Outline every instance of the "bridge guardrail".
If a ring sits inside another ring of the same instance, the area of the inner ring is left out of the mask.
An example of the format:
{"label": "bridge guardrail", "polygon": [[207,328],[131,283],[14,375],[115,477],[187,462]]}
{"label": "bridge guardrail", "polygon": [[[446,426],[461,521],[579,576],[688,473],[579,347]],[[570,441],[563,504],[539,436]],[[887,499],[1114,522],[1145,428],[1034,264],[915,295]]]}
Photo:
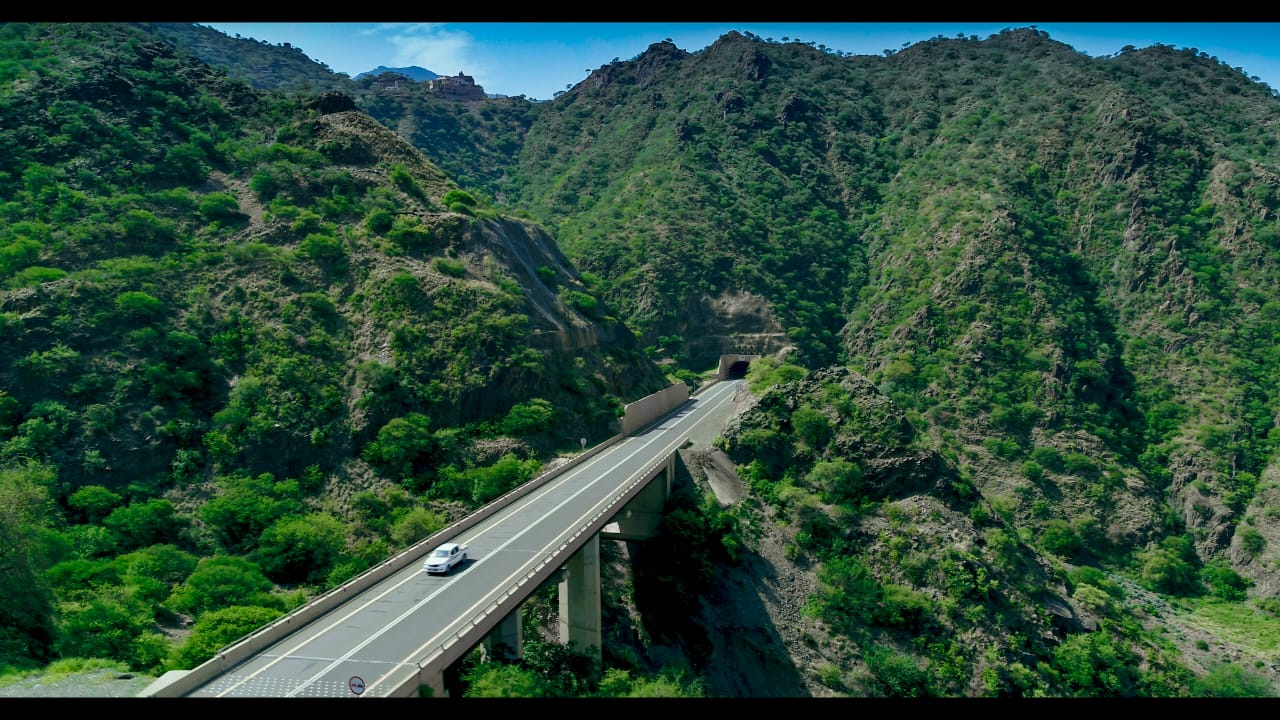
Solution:
{"label": "bridge guardrail", "polygon": [[[462,532],[487,518],[510,503],[615,444],[626,437],[628,433],[620,432],[552,469],[546,471],[488,503],[467,516],[321,595],[305,605],[227,645],[213,657],[181,675],[168,673],[140,693],[138,697],[180,697],[235,667],[253,654],[286,636],[297,627],[312,621],[346,602],[352,597],[421,558],[423,554],[447,538]],[[671,398],[674,384],[643,399],[658,397]],[[688,401],[687,391],[683,400],[672,405],[659,419],[666,416]]]}
{"label": "bridge guardrail", "polygon": [[467,516],[342,584],[324,593],[305,605],[228,645],[215,656],[180,676],[147,688],[138,696],[157,697],[175,697],[184,695],[238,664],[263,648],[286,636],[298,626],[314,620],[375,584],[421,558],[423,554],[445,539],[464,531],[490,516],[508,504],[613,445],[626,436],[617,434],[552,469],[545,471],[518,487],[491,501]]}
{"label": "bridge guardrail", "polygon": [[[567,559],[560,559],[573,544],[577,538],[597,532],[628,503],[671,461],[671,455],[666,455],[647,466],[626,489],[594,515],[584,524],[566,536],[559,546],[514,584],[495,592],[492,599],[481,612],[473,616],[462,628],[445,639],[437,647],[414,663],[420,672],[410,683],[416,686],[421,683],[422,674],[431,664],[447,654],[449,649],[455,646],[476,629],[497,624],[488,620],[500,609],[503,618],[509,610],[503,608],[503,603],[514,597],[520,597],[522,601],[528,594],[519,591],[530,582],[547,574],[546,567],[559,568]],[[396,688],[398,694],[404,694],[406,687]]]}

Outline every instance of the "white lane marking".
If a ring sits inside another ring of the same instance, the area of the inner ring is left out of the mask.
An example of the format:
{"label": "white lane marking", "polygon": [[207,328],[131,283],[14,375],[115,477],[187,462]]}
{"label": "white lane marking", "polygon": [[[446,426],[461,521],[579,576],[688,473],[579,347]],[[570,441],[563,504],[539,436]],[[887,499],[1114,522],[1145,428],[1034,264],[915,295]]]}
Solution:
{"label": "white lane marking", "polygon": [[[657,434],[651,439],[641,444],[637,449],[614,465],[620,465],[672,431],[681,423],[694,417],[691,412],[680,418],[666,431]],[[401,665],[416,665],[412,658],[424,656],[427,649],[436,645],[438,640],[448,633],[441,631],[421,645],[401,661]],[[493,552],[501,550],[532,529],[565,504],[561,502],[497,548]],[[669,442],[659,456],[665,455],[668,449],[672,451],[685,441],[683,432]],[[650,468],[643,468],[628,476],[622,486],[629,487],[636,477],[646,473]],[[486,595],[467,609],[464,615],[469,615],[489,601]],[[517,571],[508,576],[499,587],[506,587],[521,573]],[[590,488],[595,480],[575,492],[569,499],[575,498]],[[554,546],[559,544],[558,536],[551,545],[544,546],[538,553],[546,553]],[[371,690],[384,682],[388,675],[384,675],[368,687]],[[592,508],[593,514],[600,505],[612,498],[604,498]]]}
{"label": "white lane marking", "polygon": [[[318,639],[334,627],[343,624],[348,619],[416,577],[414,572],[403,580],[345,614],[327,627],[319,630],[312,636],[218,694],[220,698],[284,660],[293,657],[292,653]],[[400,615],[364,641],[289,692],[287,696],[295,696],[335,667],[348,660],[353,654],[384,634],[446,589],[454,581],[451,580]],[[630,459],[664,436],[675,430],[680,424],[693,418],[695,413],[686,411],[682,416],[678,417],[673,425],[653,435],[651,439],[644,441],[632,452],[625,457],[613,463],[615,467]],[[545,494],[595,464],[595,461],[566,474],[565,479],[551,484],[538,494]],[[713,401],[728,392],[728,386],[713,388],[709,396],[696,399],[698,406],[705,402],[716,405]],[[441,632],[419,647],[413,654],[395,665],[409,664],[409,658],[421,655],[424,648],[430,647],[445,633]],[[534,523],[494,550],[501,550],[520,537],[538,523]],[[600,478],[596,478],[566,499],[575,498],[595,484]],[[366,693],[382,683],[386,675],[366,687]],[[560,503],[539,518],[540,522],[564,504]],[[678,436],[668,447],[678,446],[684,440],[683,436]],[[466,609],[468,614],[483,604],[483,600]],[[612,453],[603,453],[598,460],[605,460]],[[637,473],[633,473],[626,481],[630,483]],[[507,583],[517,575],[513,574],[507,578]],[[654,430],[662,429],[659,424]],[[551,546],[545,546],[544,552]],[[483,562],[480,558],[476,563]]]}

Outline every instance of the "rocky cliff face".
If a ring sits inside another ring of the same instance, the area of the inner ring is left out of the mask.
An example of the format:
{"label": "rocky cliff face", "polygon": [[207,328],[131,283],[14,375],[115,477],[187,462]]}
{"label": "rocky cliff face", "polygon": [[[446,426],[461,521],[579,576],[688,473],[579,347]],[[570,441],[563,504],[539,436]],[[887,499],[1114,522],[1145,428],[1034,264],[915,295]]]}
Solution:
{"label": "rocky cliff face", "polygon": [[674,327],[686,340],[684,347],[691,365],[698,367],[714,365],[722,354],[739,353],[766,355],[779,355],[792,345],[768,301],[758,294],[729,289],[712,296],[704,296],[691,304],[680,323]]}

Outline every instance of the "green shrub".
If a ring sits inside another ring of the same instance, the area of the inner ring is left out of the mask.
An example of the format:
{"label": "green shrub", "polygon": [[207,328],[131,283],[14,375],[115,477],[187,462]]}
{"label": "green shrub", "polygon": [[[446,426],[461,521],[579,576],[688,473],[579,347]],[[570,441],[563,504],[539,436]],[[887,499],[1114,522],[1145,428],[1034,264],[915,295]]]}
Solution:
{"label": "green shrub", "polygon": [[301,516],[283,517],[264,531],[251,557],[273,581],[284,584],[297,583],[319,583],[325,581],[346,544],[346,528],[340,520],[321,511]]}
{"label": "green shrub", "polygon": [[380,429],[375,440],[367,445],[362,454],[365,460],[382,470],[400,478],[406,478],[427,468],[437,459],[442,446],[430,427],[431,419],[421,413],[410,413],[404,417],[392,419]]}
{"label": "green shrub", "polygon": [[1252,527],[1248,526],[1243,526],[1239,533],[1241,547],[1249,556],[1254,557],[1261,553],[1267,544],[1266,538],[1259,531]]}
{"label": "green shrub", "polygon": [[865,489],[864,476],[860,465],[841,458],[828,461],[818,461],[805,477],[806,482],[815,487],[827,502],[843,503],[854,502],[862,497]]}
{"label": "green shrub", "polygon": [[214,192],[207,195],[198,206],[200,214],[211,221],[233,222],[244,219],[245,215],[241,212],[239,204],[235,197],[225,192]]}
{"label": "green shrub", "polygon": [[0,277],[6,276],[36,262],[44,246],[41,242],[28,237],[20,236],[7,245],[0,246]]}
{"label": "green shrub", "polygon": [[564,301],[568,305],[580,313],[588,317],[597,319],[600,311],[598,302],[595,297],[579,291],[573,290],[566,290],[562,295]]}
{"label": "green shrub", "polygon": [[68,273],[63,269],[38,266],[29,266],[15,273],[4,283],[7,288],[14,289],[37,286],[44,283],[51,282],[67,277]]}
{"label": "green shrub", "polygon": [[1031,459],[1044,468],[1054,471],[1061,471],[1063,467],[1061,455],[1057,450],[1051,447],[1045,447],[1041,446],[1034,449],[1031,454]]}
{"label": "green shrub", "polygon": [[191,634],[175,655],[176,669],[191,669],[216,655],[218,651],[253,631],[263,627],[284,614],[284,610],[255,606],[235,606],[209,612],[200,616],[193,627]]}
{"label": "green shrub", "polygon": [[179,516],[172,501],[165,499],[157,498],[142,502],[134,502],[127,506],[115,509],[103,520],[103,524],[119,538],[121,548],[126,549],[140,548],[156,544],[176,542],[182,529],[190,523],[186,516]]}
{"label": "green shrub", "polygon": [[792,413],[791,424],[798,438],[810,449],[816,451],[822,450],[830,440],[834,432],[830,419],[820,410],[811,406],[806,405],[798,408]]}
{"label": "green shrub", "polygon": [[988,437],[983,440],[983,447],[996,457],[1007,460],[1011,460],[1018,456],[1020,448],[1016,442],[1000,438],[992,437]]}
{"label": "green shrub", "polygon": [[1185,536],[1173,536],[1164,539],[1159,545],[1151,545],[1136,555],[1140,565],[1140,581],[1142,585],[1153,591],[1174,595],[1194,595],[1203,590],[1197,570],[1198,558],[1190,538]]}
{"label": "green shrub", "polygon": [[257,565],[240,556],[211,556],[199,560],[190,574],[173,591],[165,601],[166,607],[178,612],[196,616],[212,611],[240,605],[253,605],[283,608],[282,602],[270,594],[274,586]]}
{"label": "green shrub", "polygon": [[79,513],[82,519],[86,522],[98,523],[121,504],[122,496],[102,486],[96,485],[88,485],[80,488],[70,495],[67,499],[68,506]]}
{"label": "green shrub", "polygon": [[1252,581],[1240,575],[1232,569],[1222,560],[1217,560],[1200,569],[1200,579],[1203,584],[1208,587],[1212,596],[1229,601],[1242,601],[1246,599],[1248,588],[1253,585]]}
{"label": "green shrub", "polygon": [[1083,548],[1083,543],[1075,530],[1068,521],[1060,518],[1053,518],[1046,522],[1040,536],[1042,546],[1046,551],[1067,559],[1073,559]]}
{"label": "green shrub", "polygon": [[459,278],[465,277],[466,273],[466,267],[464,263],[443,257],[439,257],[432,260],[432,267],[442,274],[452,277]]}
{"label": "green shrub", "polygon": [[746,376],[747,383],[752,393],[759,394],[776,384],[783,384],[804,378],[809,372],[801,366],[786,362],[779,361],[770,357],[763,357],[753,361],[749,364]]}
{"label": "green shrub", "polygon": [[934,696],[928,672],[918,666],[911,657],[889,650],[874,649],[864,655],[867,665],[882,696],[893,698],[918,698]]}
{"label": "green shrub", "polygon": [[153,320],[159,317],[164,311],[164,303],[150,294],[140,291],[128,291],[117,297],[116,302],[118,308],[124,316],[131,320],[144,322]]}
{"label": "green shrub", "polygon": [[460,207],[465,209],[466,214],[472,214],[476,204],[475,198],[468,192],[458,189],[452,189],[445,194],[442,200],[443,204],[451,210],[458,212],[455,208]]}
{"label": "green shrub", "polygon": [[412,197],[425,201],[425,195],[416,181],[405,166],[397,164],[390,167],[389,176],[393,184],[402,191]]}
{"label": "green shrub", "polygon": [[1072,586],[1077,586],[1087,584],[1102,590],[1115,599],[1120,599],[1124,597],[1123,587],[1118,583],[1112,580],[1102,571],[1095,567],[1084,565],[1075,568],[1068,573],[1067,577]]}
{"label": "green shrub", "polygon": [[395,218],[393,213],[384,209],[377,209],[370,212],[365,219],[365,225],[367,230],[376,235],[383,235],[387,234],[394,224]]}
{"label": "green shrub", "polygon": [[447,523],[446,515],[421,507],[416,507],[399,514],[391,525],[390,536],[397,546],[406,547],[418,541],[428,537],[443,529]]}
{"label": "green shrub", "polygon": [[1099,471],[1098,467],[1090,457],[1081,453],[1075,451],[1066,453],[1063,457],[1063,466],[1066,472],[1085,478],[1092,478],[1098,475]]}
{"label": "green shrub", "polygon": [[336,268],[342,265],[346,259],[346,251],[341,240],[330,235],[318,233],[311,233],[306,236],[299,245],[300,251],[306,256],[318,263],[321,267],[330,268]]}
{"label": "green shrub", "polygon": [[501,429],[505,434],[513,436],[522,436],[531,435],[552,430],[555,417],[555,408],[549,401],[539,398],[534,398],[526,402],[516,404],[508,412],[501,424]]}
{"label": "green shrub", "polygon": [[1044,468],[1033,460],[1026,460],[1021,464],[1020,469],[1022,475],[1033,483],[1038,483],[1044,478]]}
{"label": "green shrub", "polygon": [[1191,690],[1194,697],[1218,698],[1267,698],[1276,697],[1276,690],[1266,677],[1243,668],[1233,663],[1225,663],[1212,668],[1206,676],[1195,679]]}
{"label": "green shrub", "polygon": [[416,218],[396,218],[386,233],[388,239],[394,243],[401,251],[410,251],[430,248],[432,241],[432,236],[429,228],[416,219]]}
{"label": "green shrub", "polygon": [[281,517],[301,511],[303,506],[298,483],[294,481],[277,482],[272,474],[264,473],[254,477],[233,476],[218,480],[218,494],[204,503],[197,512],[221,546],[229,552],[242,553],[253,549],[263,531]]}
{"label": "green shrub", "polygon": [[838,690],[843,688],[843,670],[838,666],[830,664],[825,664],[819,667],[817,671],[819,682],[827,687]]}
{"label": "green shrub", "polygon": [[117,660],[139,671],[155,670],[163,664],[167,651],[161,636],[153,631],[154,621],[149,612],[117,599],[106,597],[97,597],[83,603],[67,603],[60,611],[55,649],[60,657],[103,658]]}
{"label": "green shrub", "polygon": [[250,188],[261,201],[268,202],[275,198],[281,188],[281,181],[272,173],[266,170],[262,170],[255,173],[250,180]]}
{"label": "green shrub", "polygon": [[1105,629],[1095,632],[1069,635],[1054,649],[1051,663],[1053,668],[1075,695],[1082,697],[1133,697],[1137,663],[1134,654],[1124,643],[1123,639],[1114,636]]}

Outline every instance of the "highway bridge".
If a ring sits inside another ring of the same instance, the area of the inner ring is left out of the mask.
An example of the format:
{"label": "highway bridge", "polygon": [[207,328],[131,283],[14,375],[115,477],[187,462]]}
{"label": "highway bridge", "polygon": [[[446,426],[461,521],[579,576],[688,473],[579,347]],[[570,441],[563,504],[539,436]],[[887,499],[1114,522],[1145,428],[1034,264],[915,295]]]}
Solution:
{"label": "highway bridge", "polygon": [[[625,539],[643,539],[655,531],[674,476],[676,453],[694,431],[722,421],[744,381],[729,378],[705,387],[692,398],[683,382],[629,406],[619,435],[575,458],[572,463],[533,480],[451,526],[284,617],[222,649],[215,657],[191,670],[167,673],[140,694],[146,697],[320,697],[329,698],[446,696],[444,671],[479,646],[521,651],[520,605],[547,582],[559,582],[561,641],[598,652],[601,644],[599,549],[600,534]],[[467,547],[467,560],[447,576],[430,576],[422,571],[422,559],[437,543],[456,541]],[[747,362],[746,355],[721,362],[722,369]]]}

